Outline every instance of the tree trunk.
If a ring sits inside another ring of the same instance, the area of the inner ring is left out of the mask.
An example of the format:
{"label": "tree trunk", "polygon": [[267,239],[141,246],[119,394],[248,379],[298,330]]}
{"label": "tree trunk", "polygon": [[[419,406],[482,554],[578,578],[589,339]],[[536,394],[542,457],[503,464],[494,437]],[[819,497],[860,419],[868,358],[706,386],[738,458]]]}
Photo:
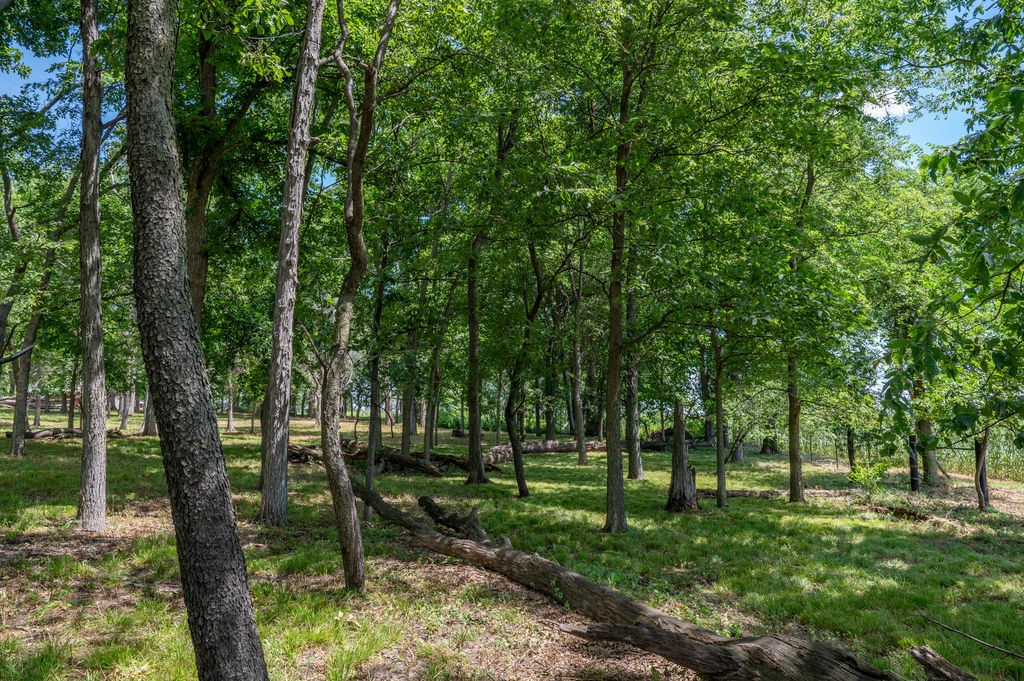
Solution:
{"label": "tree trunk", "polygon": [[[621,641],[652,652],[699,673],[705,679],[721,681],[896,681],[897,677],[868,664],[834,643],[819,643],[781,634],[739,638],[724,637],[628,598],[608,587],[593,582],[551,560],[514,550],[505,539],[504,546],[496,546],[478,523],[475,510],[464,517],[439,507],[429,498],[421,497],[418,503],[436,523],[455,530],[467,539],[442,535],[425,522],[393,507],[374,493],[358,488],[357,493],[389,521],[412,532],[411,544],[493,571],[536,591],[598,623],[590,625],[560,625],[560,630],[590,639]],[[951,670],[956,668],[928,649],[936,660],[923,662],[927,671],[943,664]],[[928,677],[966,681],[972,677],[961,672],[963,676]],[[912,649],[912,654],[920,661],[921,649]]]}
{"label": "tree trunk", "polygon": [[726,479],[725,432],[724,412],[722,382],[723,366],[722,356],[718,333],[718,329],[712,326],[710,330],[710,342],[714,364],[713,379],[713,384],[715,411],[716,483],[716,503],[718,508],[724,508],[727,503]]}
{"label": "tree trunk", "polygon": [[442,315],[437,335],[431,352],[430,367],[430,380],[428,392],[427,422],[424,429],[424,460],[429,463],[433,447],[437,439],[438,416],[441,393],[441,375],[440,371],[441,353],[449,324],[452,306],[454,302],[457,284],[453,282],[449,289],[448,297]]}
{"label": "tree trunk", "polygon": [[186,273],[180,167],[176,149],[172,104],[176,9],[174,0],[129,0],[125,78],[128,122],[127,142],[134,229],[134,289],[142,347],[157,420],[175,530],[182,586],[200,681],[260,681],[268,678],[251,600],[214,410]]}
{"label": "tree trunk", "polygon": [[147,384],[146,403],[144,408],[143,423],[140,433],[145,436],[154,436],[158,435],[158,427],[153,406],[153,402],[150,388]]}
{"label": "tree trunk", "polygon": [[470,466],[467,484],[480,484],[489,482],[485,472],[482,456],[481,377],[479,358],[479,306],[477,290],[478,262],[484,238],[483,234],[477,233],[471,243],[467,269],[467,294],[469,343],[468,352],[467,385],[467,398],[469,410],[469,426],[468,433],[469,443],[468,458]]}
{"label": "tree trunk", "polygon": [[233,369],[228,372],[227,398],[226,433],[232,434],[237,432],[234,419],[235,397],[235,388],[233,378]]}
{"label": "tree trunk", "polygon": [[666,510],[672,512],[677,512],[691,510],[699,510],[695,477],[695,468],[689,465],[688,450],[686,435],[686,413],[681,402],[676,400],[673,412],[673,440],[671,480]]}
{"label": "tree trunk", "polygon": [[975,471],[974,480],[979,510],[983,511],[987,509],[989,504],[989,494],[987,476],[987,465],[986,465],[989,436],[989,428],[986,428],[982,438],[974,437]]}
{"label": "tree trunk", "polygon": [[81,0],[82,75],[83,87],[80,210],[80,325],[82,356],[82,424],[83,438],[78,516],[83,530],[89,532],[102,532],[106,526],[106,391],[104,370],[101,301],[100,215],[99,194],[99,156],[102,127],[101,115],[102,99],[101,77],[98,59],[93,50],[99,35],[97,19],[97,0]]}
{"label": "tree trunk", "polygon": [[584,256],[581,248],[577,280],[576,284],[573,338],[573,361],[572,402],[574,434],[578,457],[577,464],[583,466],[589,463],[587,454],[586,441],[586,430],[583,403],[583,364],[581,319],[582,287]]}
{"label": "tree trunk", "polygon": [[[407,376],[403,386],[402,395],[402,430],[400,447],[403,454],[407,456],[411,453],[412,439],[416,433],[417,427],[416,398],[416,380],[414,374],[416,369],[414,360],[410,360],[410,356],[415,352],[415,347],[409,347],[407,351],[406,364]],[[416,343],[414,334],[414,339],[409,341],[411,346]]]}
{"label": "tree trunk", "polygon": [[[370,382],[368,444],[366,471],[366,487],[373,491],[376,469],[376,455],[382,444],[380,397],[380,333],[383,310],[385,282],[385,271],[388,265],[390,243],[385,242],[382,246],[382,252],[377,279],[374,289],[374,305],[371,329],[371,352],[369,378]],[[364,505],[363,520],[370,523],[374,514],[371,505]]]}
{"label": "tree trunk", "polygon": [[909,452],[910,488],[912,492],[921,492],[921,486],[918,461],[918,446],[916,433],[908,438]]}
{"label": "tree trunk", "polygon": [[[628,479],[644,479],[644,475],[639,432],[640,415],[639,408],[639,359],[635,352],[629,352],[626,357],[625,381],[626,389],[626,401],[625,446],[628,453]],[[637,318],[637,306],[634,293],[630,293],[627,298],[626,311],[627,324],[631,326],[635,325]]]}
{"label": "tree trunk", "polygon": [[[939,474],[939,468],[934,447],[929,446],[924,453],[923,461],[924,463],[924,484],[931,488],[936,488],[942,486],[942,481]],[[933,432],[933,427],[930,419],[919,419],[916,423],[919,443],[923,440],[931,441],[931,436]]]}
{"label": "tree trunk", "polygon": [[343,386],[343,372],[347,367],[351,326],[357,294],[369,266],[368,255],[363,234],[365,218],[364,181],[365,167],[370,140],[374,129],[374,116],[377,103],[377,83],[401,0],[391,0],[372,62],[364,66],[360,102],[356,103],[356,88],[355,77],[342,56],[348,34],[348,27],[344,16],[339,17],[342,41],[335,53],[337,66],[342,72],[349,116],[348,143],[346,159],[347,190],[344,208],[346,237],[350,260],[336,303],[333,339],[324,367],[321,434],[323,451],[341,548],[346,587],[358,591],[365,590],[364,556],[360,525],[347,469],[342,454],[340,442],[340,427]]}
{"label": "tree trunk", "polygon": [[73,364],[71,380],[70,395],[70,401],[68,413],[68,423],[67,428],[71,429],[75,429],[75,419],[77,398],[76,397],[78,393],[77,389],[80,363],[77,358]]}
{"label": "tree trunk", "polygon": [[855,435],[852,426],[847,426],[846,431],[846,448],[848,461],[851,473],[856,469],[856,458]]}
{"label": "tree trunk", "polygon": [[118,430],[122,432],[126,432],[128,427],[128,422],[133,410],[135,400],[134,381],[133,382],[131,390],[123,394],[124,403],[122,405],[120,413],[120,422]]}
{"label": "tree trunk", "polygon": [[799,390],[797,360],[796,356],[791,352],[787,358],[788,431],[789,483],[789,502],[804,503],[802,468],[802,461],[800,449],[800,415],[802,402]]}

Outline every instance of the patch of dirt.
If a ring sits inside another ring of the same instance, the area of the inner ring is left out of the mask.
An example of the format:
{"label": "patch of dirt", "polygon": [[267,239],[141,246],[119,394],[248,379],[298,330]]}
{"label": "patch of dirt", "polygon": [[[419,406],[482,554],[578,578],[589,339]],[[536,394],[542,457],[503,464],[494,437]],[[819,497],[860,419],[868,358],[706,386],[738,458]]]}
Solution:
{"label": "patch of dirt", "polygon": [[[556,624],[585,622],[580,617],[495,574],[441,557],[410,550],[407,557],[376,557],[367,562],[369,596],[354,608],[344,603],[342,575],[252,573],[251,585],[269,582],[297,592],[338,593],[340,607],[352,617],[384,621],[396,618],[390,595],[403,594],[407,600],[429,601],[431,616],[427,618],[403,617],[401,638],[375,655],[358,670],[354,678],[369,680],[438,678],[457,679],[541,679],[638,681],[655,678],[694,681],[697,676],[663,659],[619,644],[586,641],[557,630]],[[76,660],[100,646],[113,634],[108,629],[119,613],[129,613],[141,597],[158,598],[184,618],[180,582],[159,580],[151,571],[138,567],[111,577],[92,565],[105,556],[131,553],[133,540],[140,536],[170,535],[173,531],[166,499],[131,502],[108,519],[109,532],[101,537],[77,532],[65,525],[23,535],[0,544],[0,640],[12,638],[31,648],[53,640],[72,641]],[[296,679],[323,679],[332,660],[324,649],[310,648],[295,663]],[[244,522],[239,529],[247,547],[258,546],[259,530]],[[70,559],[70,573],[50,574],[54,559]]]}

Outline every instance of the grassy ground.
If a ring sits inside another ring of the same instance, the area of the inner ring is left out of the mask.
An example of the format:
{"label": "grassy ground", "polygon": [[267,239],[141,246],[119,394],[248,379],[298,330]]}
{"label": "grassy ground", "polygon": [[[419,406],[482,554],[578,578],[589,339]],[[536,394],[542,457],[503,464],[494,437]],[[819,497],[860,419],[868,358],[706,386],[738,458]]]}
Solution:
{"label": "grassy ground", "polygon": [[[911,644],[928,644],[983,679],[1023,679],[1024,664],[938,627],[920,616],[927,615],[1002,647],[1024,648],[1019,628],[1024,610],[1023,485],[994,481],[996,513],[973,511],[967,479],[955,479],[951,489],[930,499],[912,499],[894,489],[899,479],[875,494],[813,499],[800,507],[778,499],[734,498],[723,512],[706,499],[701,514],[669,515],[662,510],[668,481],[668,454],[647,455],[645,480],[627,482],[627,502],[632,531],[624,536],[603,535],[604,456],[592,453],[592,466],[576,467],[571,454],[527,457],[531,498],[518,500],[510,465],[486,487],[465,487],[461,473],[439,480],[387,474],[378,478],[382,494],[412,508],[416,496],[429,493],[459,508],[479,505],[483,524],[494,534],[506,534],[517,548],[537,552],[683,618],[730,635],[783,631],[839,641],[906,678],[922,678],[905,653]],[[369,594],[357,597],[345,592],[322,470],[315,466],[292,467],[290,525],[280,530],[255,526],[259,452],[254,435],[225,435],[225,451],[265,649],[273,679],[344,679],[367,678],[484,679],[541,678],[607,679],[688,678],[680,668],[627,648],[579,641],[554,630],[553,623],[574,620],[574,616],[495,576],[405,547],[400,532],[378,523],[366,527]],[[26,459],[0,459],[0,679],[191,679],[194,672],[157,440],[132,437],[110,441],[108,473],[110,532],[103,537],[86,537],[75,530],[79,442],[29,442]],[[781,489],[787,482],[783,458],[748,456],[747,463],[730,466],[729,477],[733,489]],[[845,471],[820,462],[807,467],[808,485],[818,488],[846,488]],[[700,487],[712,486],[713,459],[707,451],[694,453]],[[315,443],[317,431],[306,421],[296,421],[294,441]],[[914,509],[930,516],[925,521],[890,512],[893,507]],[[465,441],[445,440],[442,451],[464,453]]]}

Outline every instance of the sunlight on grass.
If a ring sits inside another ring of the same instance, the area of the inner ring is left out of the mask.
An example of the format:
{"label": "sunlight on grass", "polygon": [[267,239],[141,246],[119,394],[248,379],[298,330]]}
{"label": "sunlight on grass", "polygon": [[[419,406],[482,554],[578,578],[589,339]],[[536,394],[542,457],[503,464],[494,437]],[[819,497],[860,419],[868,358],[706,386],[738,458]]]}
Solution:
{"label": "sunlight on grass", "polygon": [[[937,508],[935,523],[908,520],[884,511],[885,507],[929,508],[942,500],[912,499],[892,486],[892,479],[877,493],[791,505],[781,498],[733,498],[724,512],[704,498],[702,513],[665,514],[669,454],[645,455],[646,480],[626,481],[630,534],[603,534],[605,456],[593,452],[589,467],[576,466],[573,455],[536,455],[525,461],[532,496],[518,500],[510,464],[486,486],[466,487],[461,470],[439,479],[389,473],[377,478],[382,495],[412,511],[419,495],[427,493],[460,512],[478,505],[482,522],[494,536],[508,536],[517,548],[547,556],[595,580],[730,637],[779,631],[840,641],[879,665],[917,679],[906,649],[925,643],[984,679],[1006,680],[1024,677],[1024,666],[928,623],[921,613],[1005,646],[1019,640],[1019,618],[1024,606],[1024,531],[1018,518],[949,503]],[[111,439],[109,496],[115,534],[109,549],[81,557],[74,522],[77,483],[76,442],[30,442],[26,459],[6,460],[0,474],[0,534],[17,557],[0,567],[0,621],[22,627],[0,635],[0,679],[193,679],[193,653],[182,606],[174,539],[170,524],[159,449],[154,438]],[[296,465],[291,471],[290,525],[264,529],[252,523],[258,507],[259,450],[256,435],[225,435],[225,454],[236,500],[259,625],[272,679],[353,679],[370,665],[415,661],[417,678],[488,678],[466,658],[467,647],[483,645],[515,656],[540,624],[519,598],[477,581],[461,583],[446,571],[463,569],[455,560],[431,557],[403,546],[401,532],[378,521],[365,528],[370,593],[358,597],[344,591],[340,557],[322,468]],[[729,489],[779,489],[787,483],[784,459],[749,456],[746,463],[729,467]],[[821,488],[847,488],[844,469],[808,463],[808,479]],[[693,451],[699,487],[713,486],[713,453]],[[294,439],[315,444],[318,431],[306,420],[295,423]],[[465,440],[443,439],[444,451],[464,454]]]}

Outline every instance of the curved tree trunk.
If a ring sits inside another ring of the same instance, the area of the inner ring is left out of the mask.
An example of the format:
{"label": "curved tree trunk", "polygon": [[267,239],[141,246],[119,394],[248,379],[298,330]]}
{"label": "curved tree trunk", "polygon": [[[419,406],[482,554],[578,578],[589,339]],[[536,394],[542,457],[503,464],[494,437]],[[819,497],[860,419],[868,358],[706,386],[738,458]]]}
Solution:
{"label": "curved tree trunk", "polygon": [[306,14],[305,27],[293,94],[286,157],[284,190],[280,213],[281,229],[278,253],[273,323],[271,360],[265,400],[265,418],[261,419],[263,476],[259,518],[268,525],[283,525],[287,520],[287,497],[289,417],[288,411],[291,398],[294,322],[299,252],[299,237],[306,186],[306,168],[321,47],[321,33],[325,0],[310,0]]}
{"label": "curved tree trunk", "polygon": [[978,506],[979,510],[983,511],[987,509],[989,504],[989,496],[986,461],[989,438],[989,428],[986,428],[982,438],[974,437],[975,471],[974,480]]}
{"label": "curved tree trunk", "polygon": [[211,394],[189,290],[186,270],[180,166],[176,149],[172,104],[176,6],[174,0],[129,0],[125,80],[128,118],[128,154],[134,226],[134,288],[141,340],[155,414],[160,424],[160,441],[171,504],[183,592],[200,681],[262,681],[268,678],[252,605]]}
{"label": "curved tree trunk", "polygon": [[82,368],[82,411],[81,422],[83,437],[78,515],[83,531],[99,532],[105,530],[106,496],[106,392],[104,368],[101,299],[100,218],[99,191],[99,152],[102,129],[101,113],[102,89],[98,58],[92,51],[99,36],[97,18],[97,0],[81,0],[81,19],[83,90],[80,209],[80,297]]}

